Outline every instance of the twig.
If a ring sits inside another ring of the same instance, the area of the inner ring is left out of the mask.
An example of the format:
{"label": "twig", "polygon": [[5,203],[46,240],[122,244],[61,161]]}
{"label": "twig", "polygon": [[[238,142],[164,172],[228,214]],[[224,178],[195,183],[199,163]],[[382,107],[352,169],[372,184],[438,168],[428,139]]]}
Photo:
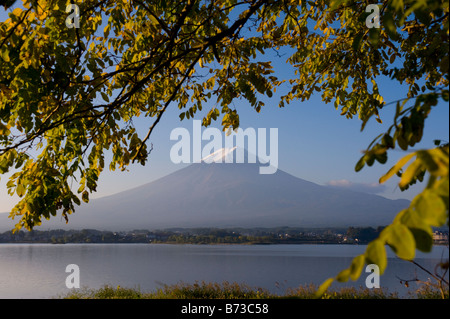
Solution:
{"label": "twig", "polygon": [[435,275],[425,268],[416,262],[412,260],[410,262],[412,263],[424,271],[431,276],[437,281],[442,281],[448,285],[450,284],[443,278],[440,278]]}

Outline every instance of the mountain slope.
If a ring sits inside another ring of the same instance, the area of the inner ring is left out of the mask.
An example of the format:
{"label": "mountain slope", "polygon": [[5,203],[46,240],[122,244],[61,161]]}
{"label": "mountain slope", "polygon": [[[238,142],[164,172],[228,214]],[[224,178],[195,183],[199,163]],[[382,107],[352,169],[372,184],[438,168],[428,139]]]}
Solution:
{"label": "mountain slope", "polygon": [[115,195],[93,200],[88,204],[79,207],[76,213],[70,216],[68,225],[58,217],[43,222],[43,226],[36,229],[61,228],[91,228],[116,230],[164,228],[173,227],[271,227],[279,226],[316,227],[376,226],[389,224],[397,212],[409,205],[407,200],[391,200],[380,196],[321,186],[295,177],[280,170],[270,175],[259,174],[259,164],[240,164],[196,163],[155,181]]}

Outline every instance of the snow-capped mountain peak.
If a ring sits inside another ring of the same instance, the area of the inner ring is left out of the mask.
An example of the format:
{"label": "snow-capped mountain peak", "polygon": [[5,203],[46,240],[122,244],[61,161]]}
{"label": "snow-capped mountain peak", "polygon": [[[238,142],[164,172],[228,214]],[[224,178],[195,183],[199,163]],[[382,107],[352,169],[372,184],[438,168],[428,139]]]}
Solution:
{"label": "snow-capped mountain peak", "polygon": [[208,163],[233,163],[233,154],[237,147],[236,146],[232,148],[222,148],[206,156],[201,159],[201,162]]}

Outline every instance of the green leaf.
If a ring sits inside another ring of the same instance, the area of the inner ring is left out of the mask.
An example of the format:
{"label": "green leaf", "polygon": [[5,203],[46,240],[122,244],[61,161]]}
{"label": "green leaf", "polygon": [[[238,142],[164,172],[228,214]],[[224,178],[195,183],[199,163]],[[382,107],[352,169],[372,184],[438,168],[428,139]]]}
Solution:
{"label": "green leaf", "polygon": [[383,144],[388,148],[393,148],[395,147],[394,142],[392,138],[389,134],[384,134],[383,138],[382,139]]}
{"label": "green leaf", "polygon": [[372,45],[376,47],[377,46],[378,46],[380,38],[380,28],[371,28],[369,31],[369,40]]}
{"label": "green leaf", "polygon": [[397,35],[395,20],[392,14],[392,11],[388,10],[384,13],[383,18],[383,24],[385,28],[385,30],[391,38],[395,40],[396,39],[398,38],[398,33]]}
{"label": "green leaf", "polygon": [[440,196],[431,190],[426,189],[413,200],[412,205],[417,212],[420,218],[429,225],[437,227],[444,225],[447,219],[447,208],[444,202]]}
{"label": "green leaf", "polygon": [[415,252],[416,246],[413,234],[411,232],[405,225],[398,223],[393,223],[385,228],[379,236],[385,238],[386,242],[393,250],[399,258],[406,260],[413,260],[415,256]]}
{"label": "green leaf", "polygon": [[398,136],[396,136],[396,139],[399,146],[402,150],[406,151],[408,149],[408,145],[406,141],[401,134],[398,134]]}
{"label": "green leaf", "polygon": [[107,102],[109,102],[109,98],[107,94],[103,92],[100,92],[101,95],[103,99]]}
{"label": "green leaf", "polygon": [[417,249],[423,252],[431,252],[433,245],[433,236],[427,231],[421,228],[410,228],[411,233],[413,234]]}
{"label": "green leaf", "polygon": [[375,264],[379,267],[380,271],[380,274],[383,274],[385,269],[387,265],[387,256],[385,247],[384,242],[380,239],[376,239],[371,242],[368,245],[366,249],[365,256],[367,265],[368,264]]}
{"label": "green leaf", "polygon": [[[410,208],[402,210],[400,213],[399,212],[393,222],[394,223],[400,223],[404,225],[410,229],[412,232],[415,228],[416,229],[420,230],[426,233],[432,238],[432,228],[421,219],[416,210]],[[418,244],[418,242],[416,239],[416,244]]]}
{"label": "green leaf", "polygon": [[392,54],[389,61],[391,64],[394,63],[396,56],[396,54]]}
{"label": "green leaf", "polygon": [[357,163],[355,167],[355,171],[358,172],[363,168],[366,162],[366,156],[362,156],[358,162]]}
{"label": "green leaf", "polygon": [[424,167],[433,175],[442,176],[448,176],[449,168],[448,154],[444,154],[438,147],[434,149],[426,150],[422,150],[417,152],[417,157],[421,162]]}
{"label": "green leaf", "polygon": [[9,188],[13,188],[15,185],[15,184],[14,180],[9,180],[6,185],[8,189]]}
{"label": "green leaf", "polygon": [[359,50],[361,43],[362,37],[363,39],[364,32],[361,31],[355,36],[353,40],[352,45],[354,51],[359,51]]}
{"label": "green leaf", "polygon": [[89,193],[87,191],[83,191],[82,196],[82,200],[86,203],[90,202],[89,201]]}
{"label": "green leaf", "polygon": [[449,58],[450,57],[447,56],[443,57],[443,58],[439,64],[440,68],[441,68],[441,72],[446,73],[448,73],[449,69]]}
{"label": "green leaf", "polygon": [[436,182],[434,187],[433,188],[433,192],[434,192],[439,196],[441,197],[445,205],[447,210],[449,209],[449,201],[450,193],[449,188],[450,190],[449,180],[449,176],[447,175],[440,180]]}
{"label": "green leaf", "polygon": [[25,195],[26,190],[24,186],[22,184],[18,184],[16,188],[16,192],[19,197],[23,197],[21,196]]}
{"label": "green leaf", "polygon": [[75,204],[79,206],[81,203],[80,199],[76,196],[72,196],[72,199]]}

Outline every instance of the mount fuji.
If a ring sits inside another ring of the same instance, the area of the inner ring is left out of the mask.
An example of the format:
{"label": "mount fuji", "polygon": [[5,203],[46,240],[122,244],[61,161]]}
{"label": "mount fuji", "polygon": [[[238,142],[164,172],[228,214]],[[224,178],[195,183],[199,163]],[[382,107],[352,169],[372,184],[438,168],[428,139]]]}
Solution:
{"label": "mount fuji", "polygon": [[[42,226],[35,228],[43,230],[59,228],[68,229],[94,228],[101,230],[109,230],[156,229],[178,227],[276,227],[280,226],[303,227],[357,227],[370,226],[374,227],[389,224],[397,213],[409,205],[408,200],[392,200],[377,195],[319,185],[293,176],[279,169],[273,174],[259,174],[260,163],[223,163],[226,156],[232,156],[235,149],[212,154],[208,160],[193,164],[152,182],[114,195],[92,200],[87,204],[81,206],[70,216],[68,225],[59,217],[54,217],[49,221],[43,220]],[[0,227],[6,221],[13,227],[11,219],[5,218],[0,221]]]}

